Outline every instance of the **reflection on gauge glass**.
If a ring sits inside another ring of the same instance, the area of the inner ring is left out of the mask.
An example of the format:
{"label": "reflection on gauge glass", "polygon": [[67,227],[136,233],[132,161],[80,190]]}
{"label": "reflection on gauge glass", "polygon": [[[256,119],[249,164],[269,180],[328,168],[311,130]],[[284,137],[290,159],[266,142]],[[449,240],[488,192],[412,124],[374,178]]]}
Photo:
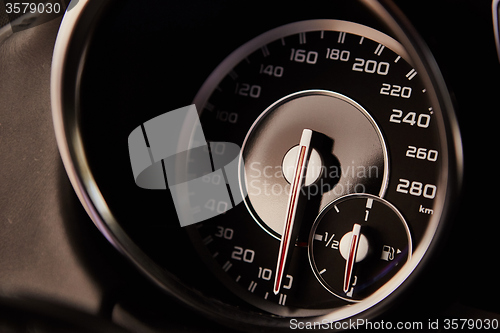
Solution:
{"label": "reflection on gauge glass", "polygon": [[[405,49],[400,43],[382,32],[360,24],[336,20],[311,20],[288,24],[262,34],[233,52],[209,77],[195,99],[207,141],[233,142],[241,146],[242,166],[240,182],[246,196],[244,202],[223,214],[189,228],[190,236],[200,255],[218,279],[243,300],[273,314],[298,317],[329,314],[332,321],[360,313],[392,293],[411,273],[426,251],[439,223],[447,190],[448,172],[448,150],[443,114],[430,96],[432,87],[425,84]],[[217,210],[219,202],[206,202],[206,208]]]}

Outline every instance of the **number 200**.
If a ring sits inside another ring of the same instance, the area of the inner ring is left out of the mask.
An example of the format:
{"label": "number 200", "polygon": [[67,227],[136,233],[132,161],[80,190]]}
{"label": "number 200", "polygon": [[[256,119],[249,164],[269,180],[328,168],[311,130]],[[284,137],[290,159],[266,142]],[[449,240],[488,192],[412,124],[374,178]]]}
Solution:
{"label": "number 200", "polygon": [[352,67],[353,72],[354,71],[370,73],[376,73],[379,75],[387,75],[389,71],[390,65],[389,63],[385,62],[378,62],[374,60],[367,60],[360,58],[355,58],[355,61]]}

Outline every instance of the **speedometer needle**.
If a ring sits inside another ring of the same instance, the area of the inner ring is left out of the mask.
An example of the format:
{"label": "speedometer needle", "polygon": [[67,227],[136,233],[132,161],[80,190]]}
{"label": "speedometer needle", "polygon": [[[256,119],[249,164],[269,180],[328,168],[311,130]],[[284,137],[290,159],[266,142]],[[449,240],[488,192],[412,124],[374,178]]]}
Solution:
{"label": "speedometer needle", "polygon": [[274,294],[278,294],[283,280],[283,275],[291,248],[290,247],[295,224],[295,230],[298,230],[298,221],[296,224],[297,210],[300,195],[300,191],[303,185],[308,161],[310,156],[310,146],[312,135],[312,130],[308,129],[304,129],[300,140],[298,156],[295,165],[295,167],[287,209],[286,218],[279,249],[274,286],[273,290]]}
{"label": "speedometer needle", "polygon": [[354,264],[356,257],[359,243],[360,233],[361,226],[358,224],[354,224],[352,232],[352,235],[350,244],[348,257],[346,262],[344,280],[344,284],[343,289],[346,294],[349,291],[350,283],[352,277],[352,273]]}

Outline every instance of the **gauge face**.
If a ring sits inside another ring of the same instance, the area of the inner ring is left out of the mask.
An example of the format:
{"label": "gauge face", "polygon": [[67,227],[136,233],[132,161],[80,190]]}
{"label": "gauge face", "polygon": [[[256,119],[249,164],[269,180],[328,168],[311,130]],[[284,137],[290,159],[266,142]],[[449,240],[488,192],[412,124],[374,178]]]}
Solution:
{"label": "gauge face", "polygon": [[[190,228],[189,233],[201,256],[219,279],[232,291],[246,301],[270,313],[286,316],[310,316],[331,313],[350,306],[351,315],[360,312],[384,298],[401,284],[425,253],[439,222],[447,180],[447,143],[443,136],[443,120],[439,106],[432,104],[429,92],[401,44],[381,32],[360,24],[335,20],[313,20],[294,23],[274,29],[252,40],[231,54],[210,76],[195,99],[207,141],[234,142],[242,148],[240,183],[246,200],[227,212]],[[218,202],[207,202],[207,208],[217,210]]]}
{"label": "gauge face", "polygon": [[412,244],[410,232],[406,222],[397,209],[386,201],[378,197],[359,194],[361,195],[347,195],[329,204],[320,214],[312,227],[309,242],[310,263],[316,276],[323,286],[334,295],[347,301],[356,302],[365,298],[388,282],[411,257],[412,251]]}

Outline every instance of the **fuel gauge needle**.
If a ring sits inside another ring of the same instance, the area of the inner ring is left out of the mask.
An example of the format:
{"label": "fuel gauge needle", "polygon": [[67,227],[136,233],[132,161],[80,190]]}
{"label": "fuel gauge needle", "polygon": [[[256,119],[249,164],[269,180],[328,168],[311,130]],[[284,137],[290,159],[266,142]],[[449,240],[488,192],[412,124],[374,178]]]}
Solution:
{"label": "fuel gauge needle", "polygon": [[354,224],[352,232],[352,235],[349,250],[349,254],[346,263],[345,269],[344,282],[343,290],[346,294],[348,292],[351,283],[352,275],[353,268],[357,253],[359,243],[360,233],[361,226],[358,224]]}
{"label": "fuel gauge needle", "polygon": [[292,232],[298,228],[298,222],[296,221],[300,192],[304,182],[308,160],[310,156],[310,146],[312,135],[312,130],[308,129],[304,129],[299,144],[299,151],[295,165],[295,167],[287,209],[286,218],[279,249],[274,286],[273,290],[275,295],[279,293],[283,278],[284,271],[286,266],[287,260],[291,251],[291,243],[294,232]]}

